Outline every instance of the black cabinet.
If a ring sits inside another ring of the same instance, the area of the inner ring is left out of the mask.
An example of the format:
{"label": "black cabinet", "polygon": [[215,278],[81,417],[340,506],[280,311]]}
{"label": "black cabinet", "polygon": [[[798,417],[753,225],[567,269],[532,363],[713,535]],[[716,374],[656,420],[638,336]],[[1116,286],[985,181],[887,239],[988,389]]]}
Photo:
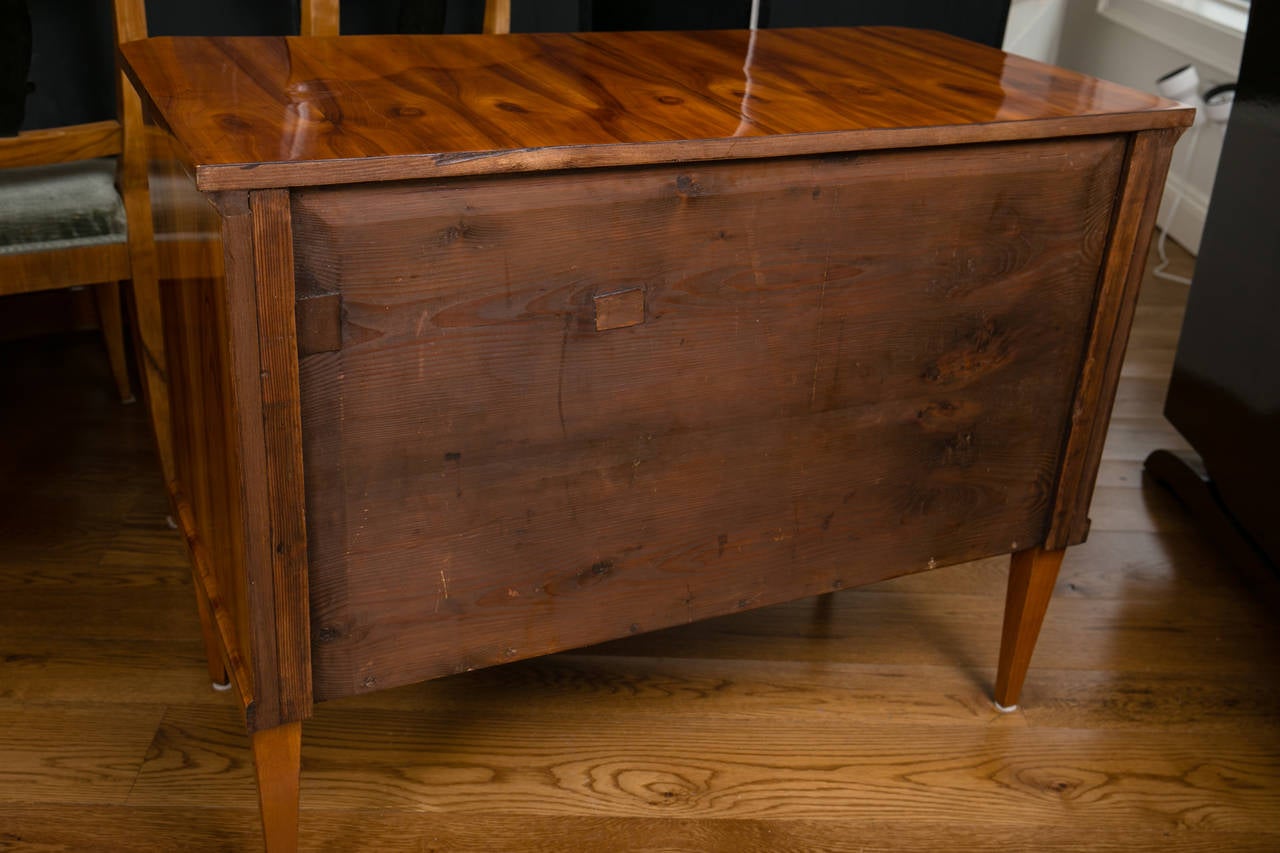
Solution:
{"label": "black cabinet", "polygon": [[[1188,504],[1220,508],[1274,565],[1280,565],[1280,211],[1280,53],[1280,3],[1253,3],[1235,102],[1225,138],[1166,403],[1166,416],[1194,447],[1208,475],[1207,494]],[[1163,479],[1179,480],[1160,471],[1168,456],[1150,459],[1147,467]]]}

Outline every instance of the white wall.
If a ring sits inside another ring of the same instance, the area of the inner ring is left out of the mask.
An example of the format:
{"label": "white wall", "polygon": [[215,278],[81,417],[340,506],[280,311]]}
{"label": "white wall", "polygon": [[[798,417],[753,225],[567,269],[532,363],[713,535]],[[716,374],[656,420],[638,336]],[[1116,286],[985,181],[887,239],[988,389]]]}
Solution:
{"label": "white wall", "polygon": [[1005,51],[1051,64],[1056,64],[1068,0],[1011,0],[1003,47]]}
{"label": "white wall", "polygon": [[[1106,17],[1098,12],[1096,0],[1048,0],[1061,3],[1063,10],[1055,62],[1059,65],[1153,93],[1156,78],[1185,64],[1195,63],[1202,81],[1201,91],[1211,85],[1233,81],[1238,70],[1238,56],[1234,58],[1234,68],[1214,67],[1202,58],[1196,58]],[[1206,123],[1197,130],[1187,130],[1175,152],[1161,213],[1160,226],[1168,228],[1170,236],[1193,252],[1197,252],[1222,143],[1224,126]],[[1173,200],[1179,192],[1186,194],[1173,221],[1168,221]],[[1022,3],[1045,2],[1041,0],[1014,0],[1014,9]],[[1231,59],[1217,59],[1222,66],[1232,64]]]}

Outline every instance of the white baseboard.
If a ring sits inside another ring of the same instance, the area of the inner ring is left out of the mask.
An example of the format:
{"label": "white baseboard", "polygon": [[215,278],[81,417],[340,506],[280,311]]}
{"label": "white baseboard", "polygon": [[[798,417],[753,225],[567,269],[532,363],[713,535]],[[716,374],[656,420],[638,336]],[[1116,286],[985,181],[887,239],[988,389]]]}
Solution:
{"label": "white baseboard", "polygon": [[1194,255],[1198,254],[1210,199],[1203,191],[1187,183],[1178,175],[1170,174],[1167,180],[1157,220],[1158,227],[1168,231],[1169,236]]}

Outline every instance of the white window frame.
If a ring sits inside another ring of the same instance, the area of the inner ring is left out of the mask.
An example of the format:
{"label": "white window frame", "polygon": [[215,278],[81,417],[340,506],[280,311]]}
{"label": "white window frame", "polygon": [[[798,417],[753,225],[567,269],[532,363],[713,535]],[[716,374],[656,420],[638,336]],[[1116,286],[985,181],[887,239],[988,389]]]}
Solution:
{"label": "white window frame", "polygon": [[1248,2],[1244,0],[1098,0],[1097,11],[1102,16],[1189,56],[1197,61],[1234,77],[1238,72],[1248,14]]}

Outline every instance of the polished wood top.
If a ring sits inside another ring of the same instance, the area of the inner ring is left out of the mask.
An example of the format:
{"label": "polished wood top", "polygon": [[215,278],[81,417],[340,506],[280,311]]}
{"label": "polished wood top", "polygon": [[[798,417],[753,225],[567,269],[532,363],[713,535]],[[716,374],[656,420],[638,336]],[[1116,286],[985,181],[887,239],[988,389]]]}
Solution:
{"label": "polished wood top", "polygon": [[929,31],[879,27],[742,31],[299,38],[157,38],[122,46],[127,73],[144,91],[153,115],[179,140],[200,189],[212,191],[627,164],[756,157],[1103,133],[1190,124],[1191,111],[1161,98]]}

